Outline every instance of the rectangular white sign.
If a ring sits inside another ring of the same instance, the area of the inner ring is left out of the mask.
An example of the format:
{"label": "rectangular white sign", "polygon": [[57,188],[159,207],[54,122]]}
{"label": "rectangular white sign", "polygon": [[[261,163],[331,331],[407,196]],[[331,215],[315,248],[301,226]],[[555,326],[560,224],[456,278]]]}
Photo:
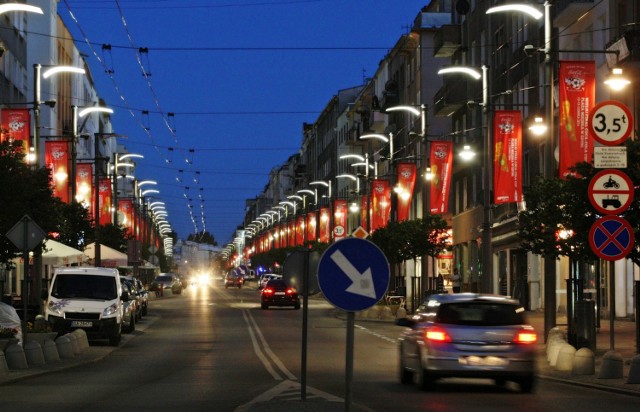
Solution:
{"label": "rectangular white sign", "polygon": [[594,149],[594,168],[627,168],[627,151],[625,146],[596,146]]}

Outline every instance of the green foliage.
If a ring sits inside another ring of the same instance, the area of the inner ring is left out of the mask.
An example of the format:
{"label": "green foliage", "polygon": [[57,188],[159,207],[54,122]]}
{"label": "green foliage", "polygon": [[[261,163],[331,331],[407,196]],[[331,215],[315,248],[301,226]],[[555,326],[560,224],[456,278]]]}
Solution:
{"label": "green foliage", "polygon": [[83,250],[87,243],[87,236],[93,237],[93,227],[91,219],[89,216],[89,211],[80,204],[76,202],[69,203],[65,203],[56,198],[57,205],[56,209],[57,219],[57,236],[54,240],[76,249]]}
{"label": "green foliage", "polygon": [[[587,163],[579,163],[572,169],[576,174],[565,179],[555,178],[550,179],[540,178],[524,190],[524,197],[526,201],[526,209],[518,214],[518,235],[521,241],[522,249],[538,254],[556,257],[567,256],[577,261],[593,262],[598,259],[589,246],[589,232],[594,222],[602,216],[591,204],[588,197],[588,187],[593,176],[600,171]],[[638,248],[638,234],[640,230],[640,201],[639,197],[640,171],[640,142],[629,139],[626,143],[628,167],[624,171],[634,183],[635,191],[634,199],[628,210],[621,214],[634,228],[636,246],[628,256],[636,264],[640,264],[640,252]],[[561,229],[571,231],[572,235],[564,239],[557,236]]]}
{"label": "green foliage", "polygon": [[423,219],[408,220],[401,222],[390,222],[386,227],[377,229],[371,236],[371,241],[377,245],[383,252],[391,264],[400,263],[407,260],[412,260],[422,256],[437,256],[440,252],[446,248],[446,236],[449,228],[446,221],[442,219],[439,215],[428,215]]}

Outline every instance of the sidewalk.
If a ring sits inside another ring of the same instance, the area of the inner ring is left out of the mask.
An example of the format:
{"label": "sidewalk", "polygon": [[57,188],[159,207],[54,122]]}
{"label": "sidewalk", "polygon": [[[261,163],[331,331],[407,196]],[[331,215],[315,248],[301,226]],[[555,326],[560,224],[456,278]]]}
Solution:
{"label": "sidewalk", "polygon": [[[603,355],[611,350],[610,320],[601,320],[600,329],[596,331],[595,368],[596,373],[592,375],[572,375],[571,372],[559,371],[548,363],[546,353],[546,345],[544,341],[544,312],[527,312],[527,317],[531,325],[535,328],[539,335],[539,354],[537,366],[539,376],[546,379],[552,379],[594,388],[609,390],[640,396],[640,384],[627,384],[632,359],[636,356],[640,356],[636,354],[636,323],[629,320],[615,320],[614,324],[613,345],[614,352],[623,358],[623,378],[617,379],[601,379],[597,377],[602,365]],[[566,328],[566,317],[558,316],[557,323],[560,328]]]}

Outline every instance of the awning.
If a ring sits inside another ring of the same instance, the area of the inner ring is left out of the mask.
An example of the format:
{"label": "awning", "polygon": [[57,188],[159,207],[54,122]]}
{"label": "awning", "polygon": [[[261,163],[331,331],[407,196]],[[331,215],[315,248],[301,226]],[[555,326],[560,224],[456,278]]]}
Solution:
{"label": "awning", "polygon": [[[100,250],[101,266],[106,267],[114,267],[127,266],[128,262],[128,258],[127,254],[118,251],[105,245],[100,245]],[[89,259],[93,261],[95,257],[95,243],[92,243],[86,246],[84,253]]]}
{"label": "awning", "polygon": [[64,265],[81,264],[88,260],[87,256],[81,251],[50,239],[46,239],[45,246],[46,251],[43,252],[42,257],[43,263],[47,265],[61,266]]}

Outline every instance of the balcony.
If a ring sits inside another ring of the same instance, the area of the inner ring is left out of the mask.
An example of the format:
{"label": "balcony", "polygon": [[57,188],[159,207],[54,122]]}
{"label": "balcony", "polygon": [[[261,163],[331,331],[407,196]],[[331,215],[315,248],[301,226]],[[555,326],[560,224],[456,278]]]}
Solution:
{"label": "balcony", "polygon": [[556,14],[553,23],[554,27],[563,27],[573,23],[578,15],[580,16],[589,10],[594,5],[594,0],[554,0],[553,5],[556,11]]}
{"label": "balcony", "polygon": [[455,24],[445,24],[435,33],[434,40],[434,57],[451,57],[461,45],[461,32],[460,25]]}
{"label": "balcony", "polygon": [[433,106],[435,115],[439,117],[449,117],[466,105],[467,99],[467,83],[464,81],[449,81],[437,91],[434,97],[434,102]]}

